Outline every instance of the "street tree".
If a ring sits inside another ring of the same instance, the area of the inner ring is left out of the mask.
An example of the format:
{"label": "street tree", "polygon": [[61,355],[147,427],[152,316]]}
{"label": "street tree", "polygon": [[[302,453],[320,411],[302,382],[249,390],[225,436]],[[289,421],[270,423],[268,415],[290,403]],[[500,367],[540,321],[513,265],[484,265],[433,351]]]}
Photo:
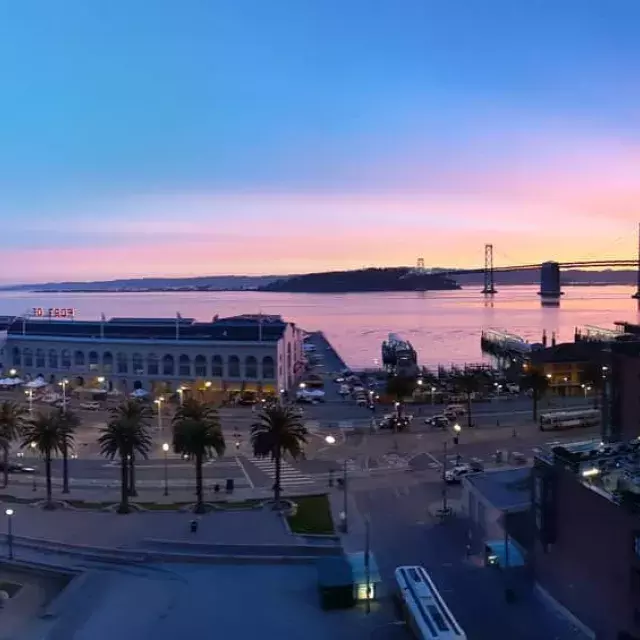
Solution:
{"label": "street tree", "polygon": [[469,429],[473,426],[472,417],[472,400],[473,394],[479,392],[482,386],[482,380],[478,372],[469,369],[465,369],[457,374],[454,380],[454,385],[459,391],[465,395],[467,406],[467,425]]}
{"label": "street tree", "polygon": [[132,484],[131,474],[134,469],[135,454],[139,454],[142,458],[147,459],[152,446],[152,438],[150,434],[149,425],[153,416],[149,407],[145,404],[136,400],[126,400],[116,407],[112,408],[110,420],[102,430],[98,441],[102,455],[111,461],[118,457],[120,462],[121,478],[121,501],[117,513],[129,513],[130,509],[129,502]]}
{"label": "street tree", "polygon": [[254,455],[260,458],[270,457],[274,461],[275,469],[275,481],[273,486],[275,507],[279,509],[281,494],[281,468],[283,455],[287,454],[296,459],[304,457],[304,447],[307,441],[308,431],[303,425],[298,409],[292,406],[276,403],[264,408],[258,416],[258,421],[251,426],[251,442]]}
{"label": "street tree", "polygon": [[39,412],[32,418],[26,421],[22,431],[22,448],[35,446],[35,450],[43,457],[45,464],[46,486],[46,501],[45,508],[50,509],[54,508],[52,497],[51,463],[53,455],[62,452],[63,443],[68,436],[59,418],[59,414],[57,410],[45,412]]}
{"label": "street tree", "polygon": [[59,420],[62,437],[61,444],[61,450],[63,465],[63,484],[62,493],[65,494],[69,493],[69,453],[74,449],[75,439],[75,433],[82,423],[79,417],[75,412],[65,408],[65,409],[59,409],[57,413],[57,419]]}
{"label": "street tree", "polygon": [[0,447],[2,447],[4,468],[3,469],[3,488],[8,487],[9,471],[9,450],[12,442],[18,438],[25,423],[26,417],[26,410],[19,405],[13,402],[5,401],[0,404]]}
{"label": "street tree", "polygon": [[549,380],[545,374],[537,369],[530,367],[521,380],[521,387],[525,390],[531,390],[533,418],[534,422],[536,422],[538,418],[538,409],[539,401],[543,398],[549,387]]}
{"label": "street tree", "polygon": [[195,463],[196,489],[197,499],[195,509],[195,513],[204,513],[205,509],[203,497],[203,475],[202,470],[204,460],[215,455],[219,457],[224,454],[226,446],[220,423],[218,411],[213,405],[189,398],[183,402],[176,412],[172,421],[173,431],[173,447],[175,452],[186,456]]}

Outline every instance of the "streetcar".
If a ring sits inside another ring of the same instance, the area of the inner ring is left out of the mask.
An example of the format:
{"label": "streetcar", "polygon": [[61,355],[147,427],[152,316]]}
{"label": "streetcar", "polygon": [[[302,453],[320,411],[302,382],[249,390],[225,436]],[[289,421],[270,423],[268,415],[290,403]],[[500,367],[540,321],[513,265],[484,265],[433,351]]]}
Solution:
{"label": "streetcar", "polygon": [[544,431],[549,430],[559,430],[575,428],[585,428],[597,426],[601,423],[601,411],[597,409],[576,409],[572,410],[557,411],[541,414],[540,419],[540,430]]}

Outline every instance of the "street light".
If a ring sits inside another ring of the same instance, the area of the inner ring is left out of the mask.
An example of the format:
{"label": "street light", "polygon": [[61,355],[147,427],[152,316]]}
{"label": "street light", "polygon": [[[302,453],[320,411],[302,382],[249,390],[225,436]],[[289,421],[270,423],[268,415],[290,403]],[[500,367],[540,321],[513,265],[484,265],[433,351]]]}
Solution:
{"label": "street light", "polygon": [[[343,533],[348,533],[348,489],[347,462],[345,458],[343,465],[343,510],[340,515],[342,522]],[[331,445],[336,444],[336,438],[332,435],[327,435],[324,441]]]}
{"label": "street light", "polygon": [[30,417],[33,413],[33,389],[29,389],[25,391],[26,396],[27,395],[29,402],[29,411]]}
{"label": "street light", "polygon": [[[30,446],[33,457],[34,456],[36,455],[36,451],[37,443],[34,441],[32,441],[29,446]],[[37,489],[36,482],[36,476],[34,472],[33,477],[32,490],[34,493]]]}
{"label": "street light", "polygon": [[164,400],[164,396],[160,396],[153,402],[155,403],[157,407],[158,421],[158,428],[159,432],[162,431],[162,404]]}
{"label": "street light", "polygon": [[12,377],[16,376],[17,372],[18,371],[14,368],[13,368],[9,370],[9,375]]}
{"label": "street light", "polygon": [[431,405],[435,404],[434,403],[434,395],[436,391],[436,387],[432,386],[430,390],[431,401]]}
{"label": "street light", "polygon": [[456,446],[457,447],[459,443],[459,435],[462,429],[460,425],[457,423],[453,425],[454,437],[453,439]]}
{"label": "street light", "polygon": [[164,453],[164,496],[169,496],[168,481],[168,458],[169,444],[165,442],[162,446],[162,449]]}
{"label": "street light", "polygon": [[66,413],[66,390],[68,383],[69,385],[69,380],[65,378],[59,384],[62,388],[62,397],[63,395],[62,401],[63,401],[62,405],[62,409],[63,413]]}
{"label": "street light", "polygon": [[181,405],[183,405],[184,395],[184,387],[180,386],[177,390],[177,392],[179,395],[180,406]]}
{"label": "street light", "polygon": [[104,387],[104,389],[102,390],[106,391],[107,389],[106,380],[105,376],[99,376],[97,379],[97,380],[101,387]]}
{"label": "street light", "polygon": [[325,438],[325,442],[330,445],[332,445],[336,443],[336,438],[332,435],[327,435]]}
{"label": "street light", "polygon": [[4,511],[7,517],[7,534],[8,552],[8,556],[11,561],[13,558],[13,542],[12,519],[13,514],[14,516],[14,511],[12,508],[8,508]]}

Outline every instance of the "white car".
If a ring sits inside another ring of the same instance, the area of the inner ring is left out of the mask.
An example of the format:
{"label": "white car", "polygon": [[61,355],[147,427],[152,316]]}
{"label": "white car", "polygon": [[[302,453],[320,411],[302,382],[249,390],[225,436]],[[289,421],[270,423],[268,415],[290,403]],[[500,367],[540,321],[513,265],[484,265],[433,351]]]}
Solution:
{"label": "white car", "polygon": [[80,409],[83,410],[96,411],[100,409],[100,403],[96,402],[84,402],[80,404]]}
{"label": "white car", "polygon": [[473,472],[472,467],[468,464],[462,464],[454,466],[452,469],[445,471],[445,482],[452,484],[460,483],[462,476]]}

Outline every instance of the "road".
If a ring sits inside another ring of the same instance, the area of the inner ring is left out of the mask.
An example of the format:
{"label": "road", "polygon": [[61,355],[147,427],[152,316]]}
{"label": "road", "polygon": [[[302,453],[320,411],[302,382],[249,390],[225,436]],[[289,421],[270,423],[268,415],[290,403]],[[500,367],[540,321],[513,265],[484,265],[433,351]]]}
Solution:
{"label": "road", "polygon": [[[355,496],[359,511],[370,519],[372,549],[386,584],[393,585],[393,570],[400,565],[422,565],[427,569],[450,608],[470,640],[494,640],[498,638],[526,640],[578,639],[573,628],[528,593],[522,593],[515,604],[507,604],[504,595],[504,577],[500,572],[484,566],[478,549],[472,549],[472,555],[466,556],[467,528],[462,520],[455,519],[442,524],[436,524],[427,511],[427,507],[440,499],[442,487],[435,470],[424,482],[410,486],[355,490]],[[402,638],[401,630],[390,629],[384,638]],[[454,500],[459,489],[453,489],[450,493]]]}

